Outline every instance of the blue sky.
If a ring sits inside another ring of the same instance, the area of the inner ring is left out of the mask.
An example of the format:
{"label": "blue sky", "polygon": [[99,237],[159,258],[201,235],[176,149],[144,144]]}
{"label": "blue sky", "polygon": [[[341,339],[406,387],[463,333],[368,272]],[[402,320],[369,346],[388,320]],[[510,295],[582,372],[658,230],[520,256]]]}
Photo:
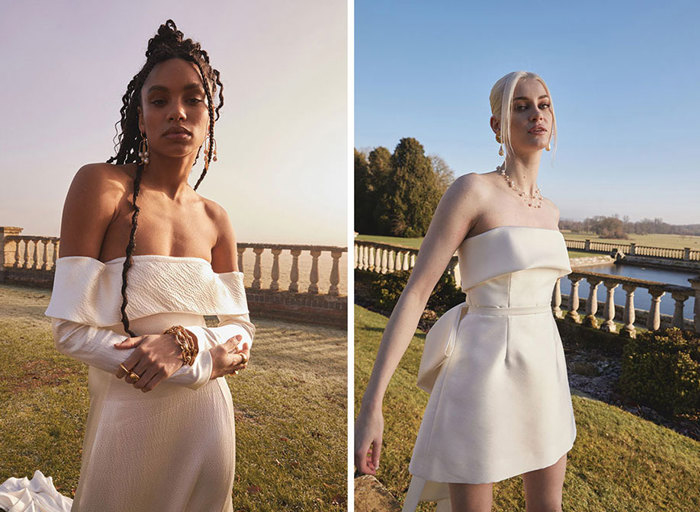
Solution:
{"label": "blue sky", "polygon": [[438,2],[359,0],[355,1],[355,147],[364,148],[382,145],[392,150],[402,137],[416,137],[428,152],[442,156],[458,175],[470,172],[489,172],[499,164],[498,147],[489,126],[489,91],[495,81],[508,72],[521,69],[536,72],[546,80],[552,94],[559,130],[559,146],[553,162],[549,154],[543,157],[538,181],[543,194],[558,203],[563,218],[581,219],[594,215],[627,214],[632,220],[660,217],[671,223],[700,223],[700,3],[687,1],[651,2],[612,1],[572,2]]}
{"label": "blue sky", "polygon": [[290,2],[283,0],[206,0],[202,2],[141,1],[99,2],[83,0],[0,1],[0,42],[5,50],[1,85],[3,122],[0,126],[0,224],[24,227],[24,234],[58,236],[63,201],[74,173],[85,163],[103,161],[113,155],[114,126],[128,82],[144,63],[147,41],[165,20],[172,17],[185,35],[200,42],[223,77],[225,102],[215,131],[218,155],[198,191],[227,208],[239,241],[345,245],[347,208],[347,5],[345,1],[305,0]]}

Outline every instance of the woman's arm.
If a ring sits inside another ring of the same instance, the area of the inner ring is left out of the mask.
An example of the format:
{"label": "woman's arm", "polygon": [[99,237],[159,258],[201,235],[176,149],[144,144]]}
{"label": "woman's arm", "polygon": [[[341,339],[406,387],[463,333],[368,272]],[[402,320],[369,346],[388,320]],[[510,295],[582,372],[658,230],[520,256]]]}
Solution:
{"label": "woman's arm", "polygon": [[[379,461],[383,428],[382,407],[383,398],[389,382],[413,336],[433,288],[443,273],[454,253],[477,219],[480,202],[479,174],[470,174],[458,178],[441,199],[422,244],[409,280],[389,319],[378,350],[377,356],[356,423],[355,444],[355,465],[361,473],[375,474]],[[366,457],[371,446],[372,452],[371,460]]]}

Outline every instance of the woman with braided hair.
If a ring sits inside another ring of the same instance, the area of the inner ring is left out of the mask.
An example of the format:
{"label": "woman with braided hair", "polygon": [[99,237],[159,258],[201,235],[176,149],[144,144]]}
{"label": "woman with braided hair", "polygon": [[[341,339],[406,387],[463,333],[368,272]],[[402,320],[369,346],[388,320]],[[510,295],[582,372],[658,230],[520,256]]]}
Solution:
{"label": "woman with braided hair", "polygon": [[[57,349],[88,364],[90,403],[79,482],[71,511],[232,511],[235,443],[232,397],[224,376],[246,368],[254,331],[248,315],[242,273],[238,271],[236,241],[225,209],[195,192],[215,158],[214,123],[224,102],[219,72],[210,65],[208,54],[167,20],[149,42],[144,66],[132,79],[123,98],[117,155],[106,163],[85,165],[78,171],[69,190],[63,211],[60,252],[49,310]],[[57,494],[50,482],[45,497],[55,493],[54,507],[40,510],[69,510],[70,500]],[[187,183],[191,170],[200,155],[204,166],[193,188]],[[203,315],[218,315],[219,327],[207,328]]]}

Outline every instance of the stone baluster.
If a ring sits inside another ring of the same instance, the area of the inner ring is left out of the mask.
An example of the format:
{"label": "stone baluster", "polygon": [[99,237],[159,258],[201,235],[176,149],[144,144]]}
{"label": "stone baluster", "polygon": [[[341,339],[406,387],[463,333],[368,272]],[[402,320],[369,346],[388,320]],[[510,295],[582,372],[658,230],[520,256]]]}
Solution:
{"label": "stone baluster", "polygon": [[290,252],[292,256],[292,264],[290,274],[290,282],[289,291],[295,293],[299,292],[299,257],[301,253],[301,249],[291,249]]}
{"label": "stone baluster", "polygon": [[243,256],[246,249],[245,247],[237,246],[237,253],[238,269],[240,272],[244,272],[243,260]]}
{"label": "stone baluster", "polygon": [[16,268],[21,268],[22,264],[20,258],[20,246],[22,242],[21,240],[17,240],[16,242],[15,253],[15,259],[13,267]]}
{"label": "stone baluster", "polygon": [[310,251],[312,258],[312,267],[310,273],[310,284],[308,288],[308,293],[315,294],[319,294],[318,280],[319,282],[318,269],[318,259],[322,252],[318,250],[312,250]]}
{"label": "stone baluster", "polygon": [[43,256],[43,263],[41,269],[44,270],[48,270],[49,268],[48,252],[49,242],[48,240],[44,240],[43,247],[44,247]]}
{"label": "stone baluster", "polygon": [[586,315],[584,319],[584,325],[595,328],[598,328],[598,321],[595,315],[596,315],[598,307],[597,294],[597,289],[603,279],[596,277],[586,277],[589,284],[589,294],[586,306]]}
{"label": "stone baluster", "polygon": [[626,300],[624,318],[625,325],[621,328],[620,335],[630,338],[636,338],[636,329],[634,325],[635,319],[634,293],[636,289],[636,285],[627,283],[623,283],[622,287],[626,294]]}
{"label": "stone baluster", "polygon": [[340,280],[339,275],[339,271],[340,265],[339,261],[342,256],[342,251],[331,251],[331,257],[333,258],[332,271],[331,269],[330,282],[329,295],[335,296],[339,295],[339,284]]}
{"label": "stone baluster", "polygon": [[359,259],[360,247],[355,243],[353,247],[354,268],[359,268]]}
{"label": "stone baluster", "polygon": [[579,303],[579,285],[582,277],[576,276],[568,276],[571,283],[571,292],[569,298],[569,310],[567,314],[566,318],[576,323],[580,323],[580,317],[578,313]]}
{"label": "stone baluster", "polygon": [[636,244],[634,243],[630,243],[629,250],[629,255],[635,255],[636,248]]}
{"label": "stone baluster", "polygon": [[606,301],[604,314],[605,320],[601,326],[601,330],[612,333],[617,332],[616,326],[614,322],[615,313],[614,292],[619,283],[607,281],[603,281],[606,288]]}
{"label": "stone baluster", "polygon": [[255,259],[253,275],[254,277],[251,287],[252,289],[257,290],[261,289],[261,255],[265,248],[252,248],[255,255]]}
{"label": "stone baluster", "polygon": [[53,253],[52,264],[52,268],[55,267],[55,263],[58,258],[60,245],[60,241],[58,240],[54,240],[53,245]]}
{"label": "stone baluster", "polygon": [[396,269],[396,253],[397,252],[392,249],[390,249],[386,252],[388,252],[387,259],[387,272],[389,273],[393,273]]}
{"label": "stone baluster", "polygon": [[412,252],[411,255],[410,264],[410,268],[411,268],[415,267],[416,257],[416,253]]}
{"label": "stone baluster", "polygon": [[380,262],[380,272],[384,274],[388,273],[387,272],[388,266],[388,251],[382,247],[381,251]]}
{"label": "stone baluster", "polygon": [[374,272],[378,271],[378,268],[376,264],[377,256],[377,248],[373,246],[369,247],[368,259],[369,263],[368,270]]}
{"label": "stone baluster", "polygon": [[563,313],[561,307],[562,300],[561,291],[561,283],[560,285],[561,278],[558,278],[556,281],[553,293],[552,302],[552,307],[553,313],[556,318],[563,318]]}
{"label": "stone baluster", "polygon": [[271,271],[271,279],[270,290],[275,291],[279,291],[279,257],[283,249],[275,248],[270,250],[273,256],[273,263]]}
{"label": "stone baluster", "polygon": [[660,327],[660,299],[666,292],[662,289],[654,287],[649,287],[649,292],[651,296],[651,307],[648,313],[647,322],[646,326],[649,331],[657,331]]}
{"label": "stone baluster", "polygon": [[683,318],[684,302],[689,298],[687,293],[681,292],[672,292],[671,295],[675,302],[674,313],[672,322],[672,326],[680,329],[684,329],[684,322]]}
{"label": "stone baluster", "polygon": [[694,329],[696,333],[700,334],[700,276],[688,279],[695,293],[694,310]]}

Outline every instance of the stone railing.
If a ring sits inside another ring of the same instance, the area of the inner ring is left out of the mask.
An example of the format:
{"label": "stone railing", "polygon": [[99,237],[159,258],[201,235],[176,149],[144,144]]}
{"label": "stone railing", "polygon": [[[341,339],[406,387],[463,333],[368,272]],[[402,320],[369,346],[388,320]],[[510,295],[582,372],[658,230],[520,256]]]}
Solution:
{"label": "stone railing", "polygon": [[[305,321],[346,327],[347,317],[347,281],[342,260],[348,248],[331,246],[248,243],[238,243],[238,267],[244,273],[248,303],[252,313],[260,313],[294,321]],[[21,235],[22,228],[0,226],[0,282],[52,288],[55,263],[59,253],[60,238]]]}
{"label": "stone railing", "polygon": [[311,294],[320,294],[319,283],[319,260],[324,253],[328,253],[331,258],[331,267],[329,275],[329,286],[327,291],[328,295],[335,296],[340,295],[340,259],[347,251],[346,247],[304,245],[283,245],[252,243],[237,243],[239,269],[244,269],[244,254],[251,249],[254,257],[252,289],[257,290],[261,289],[263,271],[262,258],[265,251],[269,251],[272,257],[272,263],[270,267],[270,281],[268,289],[272,291],[280,291],[280,256],[285,253],[292,258],[288,273],[289,277],[288,291],[296,293],[300,292],[300,255],[307,253],[311,256],[311,262],[308,277],[309,284],[304,291]]}
{"label": "stone railing", "polygon": [[615,249],[629,256],[643,256],[673,260],[688,261],[700,261],[700,251],[687,248],[669,248],[645,246],[638,245],[635,243],[616,243],[586,240],[578,240],[566,239],[567,249],[589,252],[609,254]]}
{"label": "stone railing", "polygon": [[[354,269],[386,274],[401,270],[410,270],[415,266],[416,258],[419,251],[416,249],[375,242],[355,240],[354,245]],[[458,259],[455,255],[448,265],[448,271],[454,277],[456,281],[459,281],[458,270]]]}
{"label": "stone railing", "polygon": [[[571,283],[571,292],[568,298],[568,319],[610,332],[616,332],[615,318],[620,318],[624,324],[620,334],[632,337],[636,335],[635,321],[638,316],[645,318],[645,327],[650,330],[657,330],[661,327],[660,298],[668,292],[675,301],[674,314],[669,324],[681,328],[693,328],[700,333],[700,277],[696,280],[690,279],[691,287],[673,285],[664,283],[591,272],[575,271],[567,276]],[[408,270],[414,266],[418,250],[409,248],[374,242],[356,240],[354,244],[354,268],[379,273],[393,272],[397,270]],[[650,311],[636,310],[634,304],[634,295],[639,289],[648,291],[652,298]],[[554,288],[552,302],[553,311],[556,317],[562,318],[562,296],[559,278]],[[578,313],[582,301],[578,292],[579,283],[585,279],[589,285],[589,297],[585,301],[585,314]],[[684,303],[690,297],[695,297],[694,321],[690,324],[684,319]],[[627,294],[624,308],[614,304],[614,293],[618,286]],[[606,291],[606,299],[600,316],[598,310],[597,290],[602,283]],[[459,284],[457,258],[453,256],[449,268]],[[572,241],[582,245],[585,241]]]}
{"label": "stone railing", "polygon": [[[591,272],[574,271],[565,277],[571,282],[571,292],[568,297],[568,309],[566,319],[608,332],[618,332],[614,319],[619,318],[623,324],[619,334],[630,337],[636,337],[635,319],[639,310],[635,310],[634,301],[635,291],[646,290],[651,296],[651,310],[640,312],[646,317],[645,328],[654,331],[661,328],[660,300],[664,294],[669,293],[675,302],[674,312],[669,325],[683,329],[694,328],[696,332],[700,332],[700,280],[689,280],[693,286],[688,287],[638,279]],[[562,297],[559,278],[554,289],[552,303],[554,315],[559,318],[564,318],[562,310]],[[695,297],[694,320],[690,326],[684,319],[684,302],[691,297]],[[588,281],[589,295],[585,302],[585,313],[579,313],[580,301],[578,289],[582,280]],[[598,289],[602,283],[606,296],[600,321],[598,317]],[[614,300],[615,291],[619,285],[625,293],[625,307],[616,306]]]}

